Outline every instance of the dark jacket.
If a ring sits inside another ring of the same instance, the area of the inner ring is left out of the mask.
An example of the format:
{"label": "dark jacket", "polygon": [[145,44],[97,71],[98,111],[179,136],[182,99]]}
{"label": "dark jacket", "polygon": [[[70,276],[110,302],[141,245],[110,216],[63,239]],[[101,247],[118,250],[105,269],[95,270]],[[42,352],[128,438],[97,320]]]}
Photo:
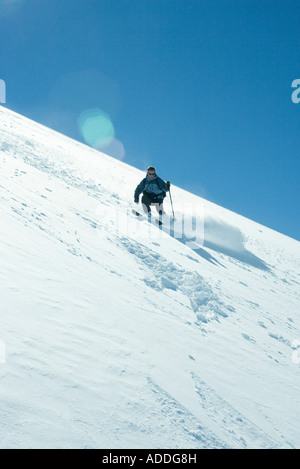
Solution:
{"label": "dark jacket", "polygon": [[157,176],[156,176],[151,180],[147,175],[138,185],[135,190],[134,197],[137,200],[141,193],[145,192],[152,198],[162,199],[166,196],[166,192],[169,190],[164,180],[163,180]]}

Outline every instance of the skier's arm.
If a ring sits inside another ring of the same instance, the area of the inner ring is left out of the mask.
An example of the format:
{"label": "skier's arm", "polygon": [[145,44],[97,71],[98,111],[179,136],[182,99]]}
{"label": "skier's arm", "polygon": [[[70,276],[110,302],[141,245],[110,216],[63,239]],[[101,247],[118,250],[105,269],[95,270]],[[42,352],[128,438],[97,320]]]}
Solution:
{"label": "skier's arm", "polygon": [[141,193],[142,193],[145,187],[145,179],[143,179],[138,185],[135,190],[134,195],[134,201],[137,202],[138,202],[139,197]]}
{"label": "skier's arm", "polygon": [[168,192],[170,188],[170,183],[169,181],[165,182],[163,179],[159,178],[156,179],[158,179],[158,183],[161,190],[165,192]]}

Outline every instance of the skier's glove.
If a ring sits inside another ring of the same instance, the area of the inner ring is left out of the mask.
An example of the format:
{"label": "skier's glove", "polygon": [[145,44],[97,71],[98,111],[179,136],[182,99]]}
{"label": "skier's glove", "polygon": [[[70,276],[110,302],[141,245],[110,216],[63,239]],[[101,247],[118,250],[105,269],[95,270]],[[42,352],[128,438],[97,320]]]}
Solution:
{"label": "skier's glove", "polygon": [[166,187],[169,192],[170,187],[170,183],[168,180],[166,183]]}
{"label": "skier's glove", "polygon": [[134,200],[134,201],[137,205],[139,202],[139,197],[135,197]]}

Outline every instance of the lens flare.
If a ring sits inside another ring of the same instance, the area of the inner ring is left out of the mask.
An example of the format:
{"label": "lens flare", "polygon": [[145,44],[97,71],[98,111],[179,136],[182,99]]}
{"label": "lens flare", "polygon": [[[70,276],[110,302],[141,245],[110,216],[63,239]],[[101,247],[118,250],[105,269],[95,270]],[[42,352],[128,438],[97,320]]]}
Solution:
{"label": "lens flare", "polygon": [[18,12],[24,5],[26,1],[27,0],[0,0],[0,18],[3,18],[8,17]]}
{"label": "lens flare", "polygon": [[110,145],[114,138],[115,132],[113,124],[108,114],[107,114],[97,107],[93,109],[85,110],[80,115],[77,120],[79,130],[86,143],[94,148],[99,149]]}
{"label": "lens flare", "polygon": [[125,157],[125,150],[123,145],[120,141],[115,138],[109,143],[111,144],[101,147],[101,146],[97,149],[116,159],[123,160]]}
{"label": "lens flare", "polygon": [[99,108],[103,110],[109,115],[111,119],[115,119],[121,108],[121,100],[120,91],[118,83],[98,70],[85,69],[75,72],[68,73],[61,76],[54,82],[49,95],[49,102],[52,108],[57,109],[61,109],[76,113],[76,117],[84,110]]}

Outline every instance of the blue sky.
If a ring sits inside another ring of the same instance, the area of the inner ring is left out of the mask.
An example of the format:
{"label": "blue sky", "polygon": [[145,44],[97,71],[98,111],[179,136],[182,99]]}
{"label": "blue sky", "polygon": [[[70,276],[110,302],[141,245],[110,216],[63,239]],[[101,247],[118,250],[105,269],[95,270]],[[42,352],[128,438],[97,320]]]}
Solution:
{"label": "blue sky", "polygon": [[5,0],[0,0],[0,78],[6,82],[6,106],[33,119],[81,141],[88,137],[83,129],[84,116],[98,112],[102,131],[110,133],[107,152],[140,169],[155,165],[160,176],[185,189],[287,235],[300,240],[299,193],[300,104],[292,101],[292,81],[300,78],[300,4],[297,0]]}

